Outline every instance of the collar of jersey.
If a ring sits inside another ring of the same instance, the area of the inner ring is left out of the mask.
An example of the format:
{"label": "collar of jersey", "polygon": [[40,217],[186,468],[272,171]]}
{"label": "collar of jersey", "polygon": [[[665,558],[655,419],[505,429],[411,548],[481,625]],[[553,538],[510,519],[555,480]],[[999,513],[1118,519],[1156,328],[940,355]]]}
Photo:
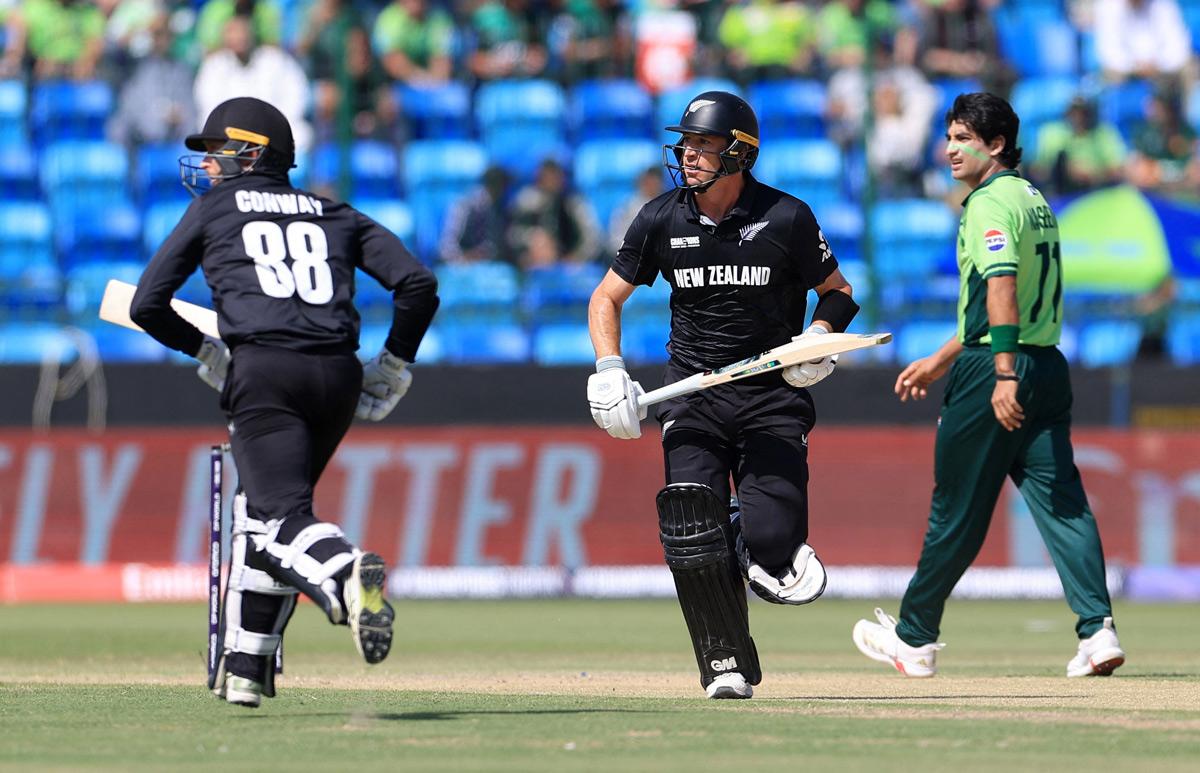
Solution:
{"label": "collar of jersey", "polygon": [[1007,176],[1019,176],[1018,172],[1014,169],[1006,169],[992,175],[982,182],[978,187],[974,189],[962,200],[961,204],[965,207],[972,196],[977,192],[986,187],[999,178]]}
{"label": "collar of jersey", "polygon": [[[729,211],[722,222],[735,218],[745,218],[749,217],[753,202],[759,183],[747,170],[745,174],[745,183],[742,191],[734,205]],[[690,190],[681,189],[680,205],[687,208],[689,221],[700,223],[702,215],[696,206],[694,195]]]}

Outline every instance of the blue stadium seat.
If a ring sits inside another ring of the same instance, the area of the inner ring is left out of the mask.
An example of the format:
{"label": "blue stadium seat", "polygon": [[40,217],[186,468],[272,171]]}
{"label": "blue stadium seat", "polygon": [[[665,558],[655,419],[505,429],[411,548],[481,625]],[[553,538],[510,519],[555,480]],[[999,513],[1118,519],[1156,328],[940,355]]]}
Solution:
{"label": "blue stadium seat", "polygon": [[417,255],[431,263],[436,255],[438,242],[446,213],[451,204],[478,184],[487,165],[487,156],[481,144],[466,140],[419,140],[408,143],[405,149],[402,175],[415,222],[414,239]]}
{"label": "blue stadium seat", "polygon": [[826,87],[821,81],[809,79],[783,79],[755,83],[750,86],[748,100],[755,109],[759,122],[761,135],[769,142],[782,138],[821,139],[826,137],[825,115],[826,101]]}
{"label": "blue stadium seat", "polygon": [[35,154],[32,149],[21,140],[15,140],[10,143],[0,142],[0,201],[36,201],[41,199]]}
{"label": "blue stadium seat", "polygon": [[348,198],[356,201],[361,198],[386,198],[395,196],[398,191],[398,157],[395,149],[391,144],[373,140],[358,140],[345,149],[335,143],[323,143],[312,152],[312,161],[307,170],[309,184],[315,186],[329,186],[335,189],[344,181],[349,185]]}
{"label": "blue stadium seat", "polygon": [[186,279],[184,283],[175,293],[175,297],[191,303],[211,308],[213,304],[212,291],[207,282],[202,270],[198,269]]}
{"label": "blue stadium seat", "polygon": [[[669,356],[666,346],[669,340],[670,330],[669,321],[649,320],[638,322],[626,321],[623,316],[622,323],[621,350],[625,359],[632,365],[665,363]],[[655,387],[643,385],[649,390]]]}
{"label": "blue stadium seat", "polygon": [[[357,353],[360,359],[367,360],[377,355],[383,347],[391,327],[390,318],[387,322],[371,323],[365,323],[360,327],[359,348]],[[417,353],[417,362],[422,365],[440,362],[444,360],[445,354],[440,335],[436,327],[431,327],[426,333],[422,340]]]}
{"label": "blue stadium seat", "polygon": [[947,320],[917,320],[902,323],[895,332],[893,344],[897,359],[904,364],[932,354],[957,333],[957,322],[952,319]]}
{"label": "blue stadium seat", "polygon": [[1168,323],[1167,340],[1167,348],[1174,363],[1181,366],[1194,366],[1200,364],[1200,313],[1191,312],[1174,315]]}
{"label": "blue stadium seat", "polygon": [[569,117],[571,133],[577,143],[604,138],[648,138],[656,136],[652,123],[654,112],[653,98],[636,81],[629,79],[586,80],[575,85],[570,92],[570,106]]}
{"label": "blue stadium seat", "polygon": [[592,293],[604,275],[606,268],[598,264],[560,264],[526,271],[522,293],[522,305],[529,319],[539,323],[562,322],[574,322],[586,320],[587,308]]}
{"label": "blue stadium seat", "polygon": [[1136,320],[1126,319],[1110,319],[1106,320],[1090,320],[1084,323],[1080,331],[1078,348],[1079,360],[1084,367],[1095,368],[1129,364],[1135,359],[1142,337],[1140,324]]}
{"label": "blue stadium seat", "polygon": [[133,192],[135,199],[145,208],[164,201],[188,203],[192,197],[182,183],[180,175],[179,158],[187,152],[175,144],[147,144],[138,147],[135,152],[133,183]]}
{"label": "blue stadium seat", "polygon": [[[355,271],[355,285],[354,304],[360,315],[364,325],[381,324],[390,324],[395,309],[393,293],[385,288],[375,279],[360,269]],[[373,356],[378,350],[369,353]]]}
{"label": "blue stadium seat", "polygon": [[1115,125],[1127,141],[1131,139],[1133,131],[1145,118],[1145,107],[1153,91],[1153,86],[1149,81],[1139,80],[1132,80],[1117,84],[1111,84],[1103,89],[1098,97],[1100,118]]}
{"label": "blue stadium seat", "polygon": [[670,283],[659,275],[652,286],[638,286],[622,307],[622,316],[623,338],[627,325],[637,325],[658,326],[669,325],[671,317],[670,298],[672,290]]}
{"label": "blue stadium seat", "polygon": [[163,201],[155,204],[146,209],[143,222],[142,243],[147,259],[152,257],[181,219],[189,206],[189,201]]}
{"label": "blue stadium seat", "polygon": [[655,130],[661,138],[660,142],[673,142],[678,140],[679,134],[664,131],[664,127],[678,124],[691,99],[701,93],[715,90],[726,91],[744,97],[743,91],[733,81],[722,78],[698,78],[684,85],[665,91],[659,95],[655,111]]}
{"label": "blue stadium seat", "polygon": [[842,153],[833,141],[826,139],[793,139],[772,142],[765,146],[754,167],[754,174],[765,183],[785,191],[816,207],[840,198],[840,183],[842,171]]}
{"label": "blue stadium seat", "polygon": [[531,79],[494,81],[480,86],[475,99],[475,117],[480,138],[492,163],[502,165],[520,181],[530,180],[538,164],[548,156],[564,162],[567,157],[564,130],[565,96],[561,87],[549,80]]}
{"label": "blue stadium seat", "polygon": [[409,139],[466,139],[471,136],[472,122],[470,94],[465,82],[453,81],[443,84],[416,85],[410,84],[401,84],[396,87],[396,98],[402,115],[408,123]]}
{"label": "blue stadium seat", "polygon": [[140,211],[130,202],[123,199],[113,199],[99,209],[79,208],[70,211],[60,210],[55,213],[56,239],[60,265],[64,268],[96,261],[109,261],[114,262],[139,258],[142,254],[143,238]]}
{"label": "blue stadium seat", "polygon": [[24,84],[18,80],[0,80],[0,147],[12,145],[28,145],[28,134],[26,128],[27,106],[27,94]]}
{"label": "blue stadium seat", "polygon": [[361,212],[385,227],[403,241],[410,249],[414,232],[414,225],[413,214],[410,208],[403,200],[395,198],[369,199],[355,200],[355,207]]}
{"label": "blue stadium seat", "polygon": [[439,313],[442,318],[459,322],[515,322],[517,318],[520,285],[518,271],[510,264],[499,262],[484,262],[479,263],[456,265],[441,265],[436,271],[441,302]]}
{"label": "blue stadium seat", "polygon": [[530,353],[530,337],[522,326],[516,323],[493,323],[477,322],[438,324],[437,330],[446,362],[458,364],[495,364],[528,362]]}
{"label": "blue stadium seat", "polygon": [[44,149],[41,156],[40,178],[42,187],[54,210],[78,207],[101,209],[114,199],[124,199],[127,194],[126,182],[129,175],[129,164],[125,149],[120,145],[101,141],[81,140],[54,143]]}
{"label": "blue stadium seat", "polygon": [[51,215],[45,205],[39,202],[5,202],[0,203],[0,299],[0,313],[9,318],[44,316],[53,312],[61,303],[61,274],[54,255]]}
{"label": "blue stadium seat", "polygon": [[1014,85],[1011,96],[1011,103],[1021,122],[1021,143],[1025,145],[1025,138],[1029,133],[1026,128],[1027,123],[1031,126],[1039,126],[1049,121],[1064,119],[1067,108],[1073,97],[1081,91],[1081,85],[1078,78],[1067,76],[1034,76],[1022,79]]}
{"label": "blue stadium seat", "polygon": [[601,227],[606,231],[613,211],[635,192],[637,177],[649,167],[660,168],[662,160],[662,146],[648,139],[611,139],[585,140],[575,149],[573,182],[577,188],[585,193],[594,210]]}
{"label": "blue stadium seat", "polygon": [[96,80],[83,82],[49,81],[33,86],[31,110],[29,115],[32,140],[40,146],[66,139],[85,139],[98,140],[104,137],[105,125],[114,108],[114,99],[112,89],[105,81]]}
{"label": "blue stadium seat", "polygon": [[59,326],[46,322],[32,322],[12,322],[0,324],[0,363],[11,364],[37,364],[42,362],[44,358],[61,361],[70,360],[74,355],[75,347]]}
{"label": "blue stadium seat", "polygon": [[1079,74],[1080,44],[1078,31],[1062,16],[1062,11],[1055,6],[1045,5],[998,11],[994,15],[1001,51],[1007,61],[1013,65],[1021,76],[1047,76],[1052,75],[1073,76]]}
{"label": "blue stadium seat", "polygon": [[96,319],[105,287],[111,278],[135,284],[139,281],[144,266],[141,262],[127,261],[97,262],[75,266],[67,270],[66,283],[65,309],[69,316],[85,326],[90,325]]}
{"label": "blue stadium seat", "polygon": [[158,362],[167,360],[172,351],[145,333],[106,323],[94,321],[82,327],[95,341],[99,356],[102,362]]}
{"label": "blue stadium seat", "polygon": [[861,206],[848,200],[838,198],[820,200],[811,204],[814,214],[839,263],[861,259],[862,252],[861,239],[863,234],[864,222]]}
{"label": "blue stadium seat", "polygon": [[878,202],[869,215],[874,260],[878,278],[883,283],[898,277],[909,278],[926,276],[934,272],[943,252],[953,249],[957,223],[956,215],[944,204],[938,201],[923,199],[900,199]]}
{"label": "blue stadium seat", "polygon": [[534,361],[539,365],[550,366],[591,364],[596,360],[586,323],[560,322],[539,327],[534,333],[533,352]]}

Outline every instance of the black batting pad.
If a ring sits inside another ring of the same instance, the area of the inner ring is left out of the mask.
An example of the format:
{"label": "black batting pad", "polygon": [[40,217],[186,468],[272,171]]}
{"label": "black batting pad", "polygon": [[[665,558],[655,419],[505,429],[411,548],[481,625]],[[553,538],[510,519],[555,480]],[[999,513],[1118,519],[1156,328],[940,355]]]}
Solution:
{"label": "black batting pad", "polygon": [[673,575],[681,608],[692,640],[703,687],[707,687],[718,675],[736,670],[752,685],[761,681],[761,671],[755,646],[749,632],[747,600],[742,579],[734,567],[729,548],[730,523],[727,508],[709,487],[700,484],[680,483],[670,485],[660,491],[656,499],[660,522],[660,535],[666,562]]}

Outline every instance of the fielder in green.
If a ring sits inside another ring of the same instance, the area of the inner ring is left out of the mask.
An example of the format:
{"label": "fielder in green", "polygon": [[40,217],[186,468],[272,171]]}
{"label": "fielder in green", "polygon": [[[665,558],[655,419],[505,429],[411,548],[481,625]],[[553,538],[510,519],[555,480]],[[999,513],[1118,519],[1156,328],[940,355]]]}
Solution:
{"label": "fielder in green", "polygon": [[970,186],[958,232],[957,260],[961,278],[957,335],[932,355],[909,364],[899,375],[894,389],[902,401],[925,398],[930,384],[949,372],[936,436],[935,483],[928,526],[918,566],[902,601],[899,621],[877,608],[878,623],[860,619],[852,635],[859,650],[912,678],[935,675],[939,628],[947,598],[982,546],[1005,478],[1011,477],[1028,505],[1060,577],[1069,606],[1077,615],[1078,651],[1067,667],[1067,676],[1109,675],[1126,660],[1113,625],[1101,541],[1073,456],[1070,434],[1072,394],[1067,363],[1058,348],[1063,310],[1059,233],[1055,216],[1040,192],[1016,172],[1022,151],[1016,144],[1019,120],[1008,103],[989,93],[960,94],[947,115],[947,156],[954,178]]}

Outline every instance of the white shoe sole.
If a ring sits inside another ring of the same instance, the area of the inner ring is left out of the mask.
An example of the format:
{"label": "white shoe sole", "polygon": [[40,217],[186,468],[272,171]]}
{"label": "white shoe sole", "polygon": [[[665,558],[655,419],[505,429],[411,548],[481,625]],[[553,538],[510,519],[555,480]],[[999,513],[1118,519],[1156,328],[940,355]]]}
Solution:
{"label": "white shoe sole", "polygon": [[724,675],[711,682],[706,689],[707,699],[750,699],[753,695],[753,687],[743,678],[729,678]]}
{"label": "white shoe sole", "polygon": [[1086,669],[1082,669],[1072,672],[1068,671],[1068,677],[1109,676],[1119,667],[1125,663],[1126,655],[1121,649],[1111,648],[1093,654],[1088,661]]}
{"label": "white shoe sole", "polygon": [[357,557],[345,587],[345,594],[348,610],[348,621],[356,648],[368,664],[376,664],[384,660],[390,652],[393,634],[394,610],[385,598],[386,584],[386,565],[381,557],[373,553],[364,553]]}

